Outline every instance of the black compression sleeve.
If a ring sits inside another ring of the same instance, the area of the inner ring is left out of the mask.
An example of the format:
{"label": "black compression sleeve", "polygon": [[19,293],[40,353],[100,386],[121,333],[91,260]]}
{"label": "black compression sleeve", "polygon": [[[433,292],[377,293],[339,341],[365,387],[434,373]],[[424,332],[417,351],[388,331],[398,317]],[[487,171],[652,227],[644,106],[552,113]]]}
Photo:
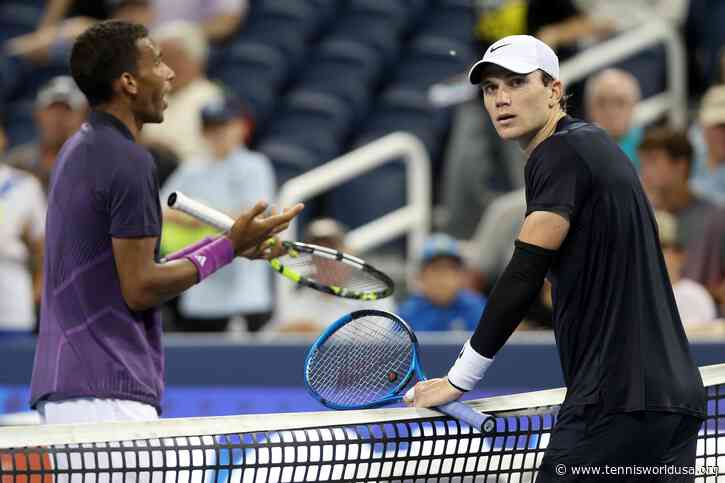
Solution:
{"label": "black compression sleeve", "polygon": [[521,321],[540,292],[545,277],[551,264],[556,251],[547,249],[516,240],[514,253],[511,260],[493,288],[486,306],[476,329],[470,341],[471,347],[482,356],[492,358],[504,344]]}

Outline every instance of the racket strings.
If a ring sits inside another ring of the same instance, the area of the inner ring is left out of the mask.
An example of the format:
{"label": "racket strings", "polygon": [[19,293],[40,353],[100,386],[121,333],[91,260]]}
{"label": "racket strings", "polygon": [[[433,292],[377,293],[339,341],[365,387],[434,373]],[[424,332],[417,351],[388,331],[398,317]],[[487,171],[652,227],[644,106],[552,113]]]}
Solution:
{"label": "racket strings", "polygon": [[382,291],[388,288],[388,284],[362,268],[349,263],[320,256],[310,253],[300,253],[295,257],[287,255],[280,258],[281,264],[289,268],[303,277],[323,285],[339,287],[356,292],[375,292]]}
{"label": "racket strings", "polygon": [[373,403],[386,396],[391,395],[408,373],[412,364],[413,355],[412,351],[413,345],[408,333],[397,323],[384,317],[368,316],[354,321],[342,327],[323,343],[312,356],[308,368],[308,380],[310,385],[320,396],[328,401],[341,406],[357,406]]}

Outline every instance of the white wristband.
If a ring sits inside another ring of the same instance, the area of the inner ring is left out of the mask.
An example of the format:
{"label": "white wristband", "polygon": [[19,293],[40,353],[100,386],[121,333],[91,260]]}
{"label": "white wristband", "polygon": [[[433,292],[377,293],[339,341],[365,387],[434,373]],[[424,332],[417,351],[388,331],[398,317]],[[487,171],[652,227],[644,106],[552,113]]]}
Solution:
{"label": "white wristband", "polygon": [[464,345],[462,350],[458,358],[448,373],[448,381],[457,388],[467,391],[472,390],[483,377],[493,360],[485,357],[476,352],[470,345],[470,339]]}

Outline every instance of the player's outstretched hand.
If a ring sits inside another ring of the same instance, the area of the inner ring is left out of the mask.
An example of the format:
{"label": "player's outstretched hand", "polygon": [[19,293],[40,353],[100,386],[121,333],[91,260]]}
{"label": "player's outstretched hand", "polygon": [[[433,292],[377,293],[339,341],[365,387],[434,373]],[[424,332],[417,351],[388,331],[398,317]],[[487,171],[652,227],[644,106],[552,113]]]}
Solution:
{"label": "player's outstretched hand", "polygon": [[268,206],[266,202],[260,201],[255,206],[241,214],[237,219],[231,229],[228,236],[232,241],[237,255],[254,254],[263,249],[263,242],[279,233],[287,228],[290,221],[302,211],[304,205],[300,203],[279,213],[273,211],[269,216],[262,215]]}
{"label": "player's outstretched hand", "polygon": [[404,402],[410,406],[421,407],[429,407],[438,406],[459,399],[464,393],[457,389],[448,382],[447,378],[437,378],[418,382],[414,387],[407,391],[404,397]]}

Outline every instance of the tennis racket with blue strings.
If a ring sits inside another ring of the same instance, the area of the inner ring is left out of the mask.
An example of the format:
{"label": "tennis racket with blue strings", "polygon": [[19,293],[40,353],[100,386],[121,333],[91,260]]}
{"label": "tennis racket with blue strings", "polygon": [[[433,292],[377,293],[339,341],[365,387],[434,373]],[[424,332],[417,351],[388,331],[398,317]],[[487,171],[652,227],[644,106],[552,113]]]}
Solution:
{"label": "tennis racket with blue strings", "polygon": [[[329,326],[310,347],[304,362],[305,385],[310,394],[326,406],[333,409],[363,409],[401,402],[406,388],[415,376],[419,380],[426,380],[419,358],[418,343],[414,332],[406,322],[396,315],[385,311],[371,309],[355,311],[342,317]],[[495,419],[491,416],[477,412],[463,402],[453,401],[435,409],[466,423],[482,432],[492,432],[495,428]]]}

